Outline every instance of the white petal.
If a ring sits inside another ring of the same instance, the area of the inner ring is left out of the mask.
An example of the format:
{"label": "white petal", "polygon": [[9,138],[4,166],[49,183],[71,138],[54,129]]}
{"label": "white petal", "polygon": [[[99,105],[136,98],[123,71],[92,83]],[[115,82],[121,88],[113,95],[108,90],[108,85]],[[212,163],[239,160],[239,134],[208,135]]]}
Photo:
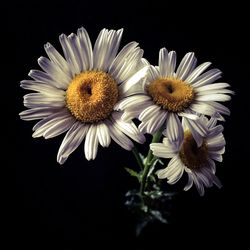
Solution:
{"label": "white petal", "polygon": [[43,134],[44,138],[47,139],[55,137],[67,131],[75,122],[76,121],[74,117],[68,117],[60,120],[52,126],[47,129]]}
{"label": "white petal", "polygon": [[176,72],[176,76],[177,78],[185,80],[185,79],[193,68],[194,68],[196,63],[196,59],[194,55],[194,53],[187,53],[183,58]]}
{"label": "white petal", "polygon": [[158,157],[167,158],[171,158],[175,156],[177,152],[173,147],[168,147],[162,143],[151,143],[150,145],[150,149],[152,150],[154,155]]}
{"label": "white petal", "polygon": [[166,120],[168,113],[164,111],[161,111],[158,116],[157,119],[153,118],[152,117],[150,121],[148,121],[147,130],[147,131],[149,134],[153,134],[157,132],[162,126]]}
{"label": "white petal", "polygon": [[76,34],[72,33],[68,36],[68,40],[72,51],[74,56],[74,63],[76,68],[79,73],[85,70],[82,63],[82,55],[81,57],[82,52],[81,50],[79,38]]}
{"label": "white petal", "polygon": [[68,75],[69,79],[72,75],[68,64],[66,61],[61,55],[50,43],[46,43],[44,46],[44,48],[47,54],[51,61],[60,67],[60,68],[64,73]]}
{"label": "white petal", "polygon": [[107,47],[107,40],[108,30],[104,28],[104,29],[101,30],[96,40],[93,51],[93,69],[101,70],[102,69],[102,65],[104,58]]}
{"label": "white petal", "polygon": [[117,110],[123,110],[127,108],[132,107],[136,105],[138,105],[151,99],[149,96],[145,95],[134,95],[136,96],[131,96],[119,101],[119,102],[116,103],[114,109]]}
{"label": "white petal", "polygon": [[98,146],[97,128],[98,127],[94,124],[92,124],[89,129],[86,136],[85,141],[84,148],[85,156],[87,160],[95,159],[97,154]]}
{"label": "white petal", "polygon": [[218,178],[218,177],[214,175],[213,178],[213,183],[219,188],[223,187],[222,186],[222,183],[221,182]]}
{"label": "white petal", "polygon": [[63,164],[71,153],[80,145],[86,134],[88,130],[89,127],[90,126],[77,121],[70,129],[65,136],[62,142],[57,155],[57,161],[61,164]]}
{"label": "white petal", "polygon": [[65,105],[65,97],[63,96],[57,95],[59,96],[53,95],[54,96],[50,95],[50,96],[44,94],[38,93],[32,93],[24,96],[24,106],[28,107],[29,108],[48,107],[57,108],[64,107]]}
{"label": "white petal", "polygon": [[195,184],[199,194],[201,195],[199,196],[204,196],[204,191],[205,193],[204,188],[204,187],[200,180],[199,181],[197,177],[193,172],[193,178],[194,184]]}
{"label": "white petal", "polygon": [[215,136],[222,132],[223,132],[224,129],[222,125],[218,125],[209,129],[209,133],[208,138],[214,137]]}
{"label": "white petal", "polygon": [[166,172],[168,180],[167,182],[170,184],[174,184],[180,179],[183,174],[184,170],[184,166],[179,157],[177,156],[173,158],[172,159],[169,163],[169,167],[167,171]]}
{"label": "white petal", "polygon": [[208,119],[207,125],[209,129],[213,129],[213,127],[215,127],[217,123],[217,118],[214,116],[213,115],[210,119],[209,121]]}
{"label": "white petal", "polygon": [[216,102],[209,102],[208,104],[212,106],[212,107],[216,109],[216,111],[222,114],[229,115],[230,115],[230,110],[228,108],[221,104]]}
{"label": "white petal", "polygon": [[113,61],[108,70],[109,73],[114,76],[118,78],[118,73],[122,71],[120,70],[125,66],[127,61],[131,58],[131,55],[133,55],[138,47],[138,43],[134,42],[132,42],[123,47],[123,49],[121,50]]}
{"label": "white petal", "polygon": [[180,161],[178,155],[175,155],[170,161],[168,164],[169,165],[165,168],[157,171],[156,173],[159,179],[169,178],[170,177],[177,172],[181,170],[179,169],[183,166],[180,163]]}
{"label": "white petal", "polygon": [[138,127],[139,131],[144,134],[147,133],[147,126],[148,122],[141,122],[139,126]]}
{"label": "white petal", "polygon": [[214,83],[212,84],[211,84],[195,88],[196,92],[200,92],[214,90],[224,89],[225,88],[229,87],[231,86],[227,83]]}
{"label": "white petal", "polygon": [[82,27],[79,30],[78,28],[77,34],[79,38],[79,46],[80,56],[82,64],[82,69],[83,71],[87,70],[91,70],[93,67],[93,58],[92,45],[88,34],[86,30]]}
{"label": "white petal", "polygon": [[109,31],[108,38],[109,49],[107,58],[108,58],[105,63],[106,63],[107,66],[105,67],[106,71],[114,60],[118,51],[120,45],[121,39],[123,33],[123,29],[119,29],[121,30],[115,31],[113,30]]}
{"label": "white petal", "polygon": [[59,40],[61,44],[63,51],[65,57],[68,63],[71,73],[72,77],[76,76],[75,75],[80,73],[80,68],[78,63],[78,59],[76,59],[76,56],[74,52],[75,50],[74,46],[72,42],[65,34],[61,34],[59,37]]}
{"label": "white petal", "polygon": [[222,72],[218,69],[212,69],[199,76],[196,80],[192,82],[192,86],[195,88],[200,87],[205,85],[210,84],[214,82],[221,77]]}
{"label": "white petal", "polygon": [[57,82],[57,87],[60,88],[66,89],[70,82],[71,82],[71,78],[66,74],[55,64],[48,59],[44,57],[40,57],[38,60],[38,63],[43,70],[56,82]]}
{"label": "white petal", "polygon": [[184,80],[189,83],[193,83],[200,75],[201,74],[211,65],[211,62],[206,62],[202,64],[195,68],[191,74]]}
{"label": "white petal", "polygon": [[100,70],[107,71],[108,67],[112,64],[111,63],[114,59],[118,50],[121,38],[122,32],[122,30],[117,31],[111,30],[109,31],[105,29],[103,29],[100,33],[97,39],[95,44],[93,53],[94,59],[94,69],[98,69]]}
{"label": "white petal", "polygon": [[121,119],[126,122],[128,122],[135,118],[139,118],[138,117],[140,113],[140,111],[134,110],[136,111],[125,110],[127,111],[123,112]]}
{"label": "white petal", "polygon": [[110,135],[109,134],[109,130],[106,124],[102,123],[101,123],[97,125],[97,134],[99,142],[103,147],[108,147],[111,141]]}
{"label": "white petal", "polygon": [[167,113],[160,111],[159,112],[153,113],[153,115],[149,120],[147,119],[140,124],[139,126],[139,130],[144,133],[144,132],[148,133],[153,134],[157,131],[157,123],[160,122],[163,124],[164,120],[165,121]]}
{"label": "white petal", "polygon": [[220,134],[216,134],[215,136],[208,137],[206,141],[207,141],[207,145],[209,149],[213,150],[215,148],[219,148],[224,147],[226,143],[225,140],[225,139],[222,133],[218,133]]}
{"label": "white petal", "polygon": [[145,138],[143,134],[139,132],[139,131],[133,122],[126,122],[121,119],[122,113],[120,112],[113,112],[112,114],[112,118],[113,126],[117,128],[117,129],[121,131],[125,134],[129,136],[131,138],[139,143],[143,143],[145,142]]}
{"label": "white petal", "polygon": [[33,128],[35,131],[32,136],[35,138],[37,137],[44,136],[48,129],[49,130],[55,126],[60,126],[63,122],[68,123],[68,121],[72,125],[74,121],[74,119],[72,119],[72,115],[63,110],[55,114],[51,115],[37,123]]}
{"label": "white petal", "polygon": [[136,84],[144,77],[145,77],[146,74],[149,67],[147,66],[144,67],[138,71],[126,81],[121,84],[120,87],[121,89],[122,87],[122,92],[125,93],[132,87]]}
{"label": "white petal", "polygon": [[217,110],[210,105],[204,102],[197,102],[199,101],[196,102],[191,104],[189,108],[194,111],[200,114],[202,114],[212,116],[216,111]]}
{"label": "white petal", "polygon": [[122,99],[129,96],[139,94],[147,94],[147,93],[142,85],[142,83],[140,82],[144,80],[142,79],[141,81],[134,85],[132,86],[127,90],[125,89],[123,84],[119,85],[118,90],[119,88],[119,98]]}
{"label": "white petal", "polygon": [[182,141],[184,135],[182,126],[180,120],[177,115],[169,111],[167,119],[166,132],[166,137],[172,142],[178,141]]}
{"label": "white petal", "polygon": [[123,148],[127,150],[131,150],[133,147],[134,146],[131,140],[124,135],[118,128],[108,120],[105,120],[105,124],[108,126],[111,138],[118,144]]}
{"label": "white petal", "polygon": [[174,76],[174,74],[176,66],[176,52],[174,51],[170,51],[168,55],[168,66],[167,64],[168,72],[168,76]]}
{"label": "white petal", "polygon": [[184,167],[180,168],[179,167],[179,171],[176,171],[174,175],[171,176],[171,178],[169,178],[167,182],[172,185],[173,184],[177,183],[182,176],[184,171]]}
{"label": "white petal", "polygon": [[223,146],[224,147],[212,148],[214,149],[209,148],[209,153],[224,154],[225,152],[225,147]]}
{"label": "white petal", "polygon": [[188,114],[188,110],[185,110],[185,112],[179,112],[178,115],[184,117],[189,118],[187,119],[195,120],[199,119],[199,116],[195,114],[189,113]]}
{"label": "white petal", "polygon": [[231,97],[229,95],[223,94],[209,94],[207,95],[203,95],[197,96],[194,98],[198,101],[220,101],[222,102],[231,100]]}
{"label": "white petal", "polygon": [[224,161],[223,160],[223,158],[221,154],[214,152],[210,151],[209,153],[209,157],[214,160],[220,162]]}
{"label": "white petal", "polygon": [[31,80],[22,80],[20,86],[24,89],[26,89],[39,92],[45,95],[56,95],[65,96],[65,91],[54,87],[54,86],[49,85],[45,83],[35,81]]}
{"label": "white petal", "polygon": [[196,171],[196,174],[201,182],[202,182],[205,187],[211,187],[213,185],[211,176],[213,176],[213,175],[207,167],[203,166],[198,170],[200,171]]}
{"label": "white petal", "polygon": [[26,110],[19,113],[21,119],[24,120],[28,121],[32,120],[41,119],[45,118],[54,113],[58,111],[57,109],[49,108],[44,108],[38,107],[40,108],[35,108]]}
{"label": "white petal", "polygon": [[214,161],[208,158],[208,166],[213,174],[215,174],[216,170],[216,166]]}
{"label": "white petal", "polygon": [[208,130],[204,123],[202,123],[201,119],[199,119],[195,121],[188,119],[184,117],[183,119],[185,119],[185,123],[188,127],[194,138],[196,142],[198,147],[200,147],[202,145],[203,141],[203,137],[206,137]]}
{"label": "white petal", "polygon": [[185,187],[184,186],[184,191],[188,191],[193,185],[193,181],[192,174],[188,173],[188,181]]}
{"label": "white petal", "polygon": [[160,108],[161,110],[160,106],[156,105],[154,105],[154,104],[144,109],[139,116],[139,120],[143,121],[144,120],[148,120],[152,118],[157,112],[159,115],[160,111]]}
{"label": "white petal", "polygon": [[148,70],[147,83],[146,81],[145,89],[146,87],[146,86],[155,80],[160,77],[160,73],[157,69],[157,68],[151,65]]}
{"label": "white petal", "polygon": [[62,109],[55,109],[57,110],[50,115],[45,118],[37,123],[33,128],[33,132],[34,131],[42,126],[49,121],[54,119],[58,119],[59,120],[65,117],[67,117],[71,116],[71,115],[68,110],[69,109],[66,108]]}
{"label": "white petal", "polygon": [[[164,137],[162,141],[163,144],[168,148],[169,148],[174,152],[180,151],[179,150],[179,148],[180,144],[173,142],[171,142],[168,138]],[[182,141],[181,142],[182,144]]]}
{"label": "white petal", "polygon": [[159,52],[159,63],[158,61],[159,66],[160,76],[162,77],[166,77],[168,74],[168,52],[166,48],[162,48]]}
{"label": "white petal", "polygon": [[54,87],[56,88],[60,88],[63,86],[57,83],[55,80],[51,78],[51,76],[44,72],[39,70],[31,70],[28,75],[35,80],[39,82],[41,82]]}
{"label": "white petal", "polygon": [[130,55],[128,59],[124,61],[123,67],[122,67],[118,73],[114,76],[118,83],[119,83],[123,82],[127,80],[134,74],[138,71],[138,66],[140,63],[144,52],[143,51],[143,50],[138,47],[139,48],[136,48],[134,53]]}

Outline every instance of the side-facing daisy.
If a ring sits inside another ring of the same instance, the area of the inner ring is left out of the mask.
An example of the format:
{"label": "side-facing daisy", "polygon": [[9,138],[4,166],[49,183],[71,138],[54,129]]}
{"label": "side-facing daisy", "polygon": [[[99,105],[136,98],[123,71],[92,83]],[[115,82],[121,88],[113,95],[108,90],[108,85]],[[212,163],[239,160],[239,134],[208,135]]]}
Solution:
{"label": "side-facing daisy", "polygon": [[127,150],[133,149],[133,143],[128,137],[140,143],[144,142],[145,138],[131,121],[127,123],[121,119],[122,113],[114,110],[114,105],[123,98],[120,92],[120,88],[127,88],[135,83],[145,76],[147,69],[142,60],[143,52],[138,46],[138,43],[134,42],[129,43],[117,54],[122,36],[123,28],[117,31],[104,29],[100,32],[93,49],[91,43],[88,33],[84,28],[79,28],[77,34],[72,34],[68,36],[62,34],[59,38],[63,50],[64,58],[49,42],[45,46],[45,50],[49,58],[39,57],[38,62],[43,71],[35,70],[31,70],[29,75],[33,80],[22,80],[20,87],[37,92],[28,94],[24,96],[24,105],[29,109],[19,113],[22,120],[31,120],[42,119],[33,128],[34,132],[32,137],[40,137],[51,138],[68,131],[59,149],[57,160],[62,165],[68,157],[80,144],[85,137],[84,151],[87,160],[95,159],[97,152],[99,143],[104,147],[108,147],[112,139],[122,147]]}
{"label": "side-facing daisy", "polygon": [[[227,94],[231,94],[234,92],[227,89],[230,85],[224,82],[214,83],[217,79],[221,77],[221,71],[217,69],[212,69],[203,73],[212,63],[206,62],[196,67],[197,60],[193,53],[187,53],[181,61],[176,71],[176,51],[170,51],[169,54],[166,48],[162,48],[159,53],[159,66],[151,66],[144,80],[139,82],[139,86],[134,86],[127,92],[129,97],[116,104],[116,109],[126,110],[123,116],[124,120],[137,117],[142,122],[139,126],[139,130],[144,133],[154,134],[160,128],[164,125],[167,129],[167,137],[172,141],[176,141],[179,136],[178,132],[181,128],[181,124],[178,117],[179,116],[187,117],[190,121],[190,126],[197,127],[198,117],[194,114],[202,114],[211,116],[215,114],[222,118],[221,114],[230,115],[230,110],[218,102],[228,101],[231,97]],[[201,136],[205,136],[206,128],[196,130]],[[198,127],[202,127],[202,124],[198,124]]]}
{"label": "side-facing daisy", "polygon": [[188,175],[188,181],[184,189],[186,191],[190,189],[194,183],[200,195],[204,195],[204,187],[210,187],[214,184],[220,188],[221,184],[215,174],[216,168],[214,160],[222,162],[222,155],[225,151],[225,140],[222,133],[223,129],[223,125],[216,125],[216,119],[212,118],[209,120],[204,117],[200,117],[200,123],[203,123],[204,127],[207,127],[208,131],[207,135],[203,138],[201,146],[199,148],[196,142],[184,120],[182,124],[184,129],[184,133],[181,140],[174,143],[170,141],[166,136],[163,140],[163,143],[151,143],[150,148],[155,156],[165,158],[172,158],[165,169],[158,170],[157,172],[158,178],[162,179],[167,178],[169,184],[174,184],[180,179],[185,171]]}

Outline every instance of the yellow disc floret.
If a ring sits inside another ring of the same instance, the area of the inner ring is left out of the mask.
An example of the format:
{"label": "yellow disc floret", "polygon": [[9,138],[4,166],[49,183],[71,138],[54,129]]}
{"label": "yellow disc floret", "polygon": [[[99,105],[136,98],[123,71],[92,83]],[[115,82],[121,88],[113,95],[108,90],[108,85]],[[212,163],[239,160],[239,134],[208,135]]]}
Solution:
{"label": "yellow disc floret", "polygon": [[184,165],[191,169],[197,169],[201,167],[207,162],[208,156],[208,150],[205,141],[203,141],[202,145],[198,148],[197,144],[192,135],[188,130],[184,134],[184,140],[179,153],[180,158]]}
{"label": "yellow disc floret", "polygon": [[194,93],[193,89],[190,85],[183,81],[178,79],[172,78],[168,77],[170,78],[159,78],[154,81],[148,85],[147,91],[154,101],[157,104],[162,107],[162,108],[172,112],[181,112],[191,104],[194,98]]}
{"label": "yellow disc floret", "polygon": [[118,99],[118,89],[116,81],[107,73],[100,71],[87,71],[77,75],[71,82],[66,92],[66,103],[68,108],[74,117],[78,120],[87,123],[95,123],[108,118],[112,111],[114,106]]}

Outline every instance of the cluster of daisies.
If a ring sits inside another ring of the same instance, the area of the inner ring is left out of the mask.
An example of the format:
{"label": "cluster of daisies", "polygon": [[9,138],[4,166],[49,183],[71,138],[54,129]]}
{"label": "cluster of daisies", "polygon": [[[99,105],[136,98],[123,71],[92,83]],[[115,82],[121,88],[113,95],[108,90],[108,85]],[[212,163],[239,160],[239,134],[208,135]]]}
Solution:
{"label": "cluster of daisies", "polygon": [[[71,153],[84,141],[84,152],[87,160],[95,159],[99,144],[103,147],[109,147],[111,139],[125,149],[130,150],[134,147],[133,140],[139,143],[145,143],[145,133],[152,134],[160,131],[163,136],[162,142],[149,144],[154,156],[171,159],[166,168],[159,170],[157,174],[159,178],[167,178],[169,184],[174,184],[179,180],[185,171],[188,176],[188,181],[184,189],[188,190],[194,183],[201,196],[204,194],[204,187],[210,187],[214,184],[220,187],[221,183],[215,175],[216,169],[214,161],[222,162],[222,155],[225,150],[225,142],[222,125],[217,125],[217,120],[224,120],[223,115],[229,115],[229,109],[220,103],[230,100],[230,96],[233,92],[228,89],[229,84],[222,82],[216,82],[221,76],[221,71],[217,69],[206,70],[212,63],[206,62],[197,66],[197,60],[194,53],[187,53],[178,65],[175,51],[168,52],[166,48],[160,49],[158,66],[152,66],[143,56],[143,51],[136,42],[129,43],[119,51],[119,47],[123,30],[101,30],[93,47],[88,34],[84,28],[79,28],[76,34],[67,35],[62,34],[59,38],[64,57],[48,42],[44,47],[48,57],[39,57],[38,62],[42,70],[31,70],[29,74],[32,80],[21,80],[21,87],[34,92],[24,95],[24,106],[29,108],[19,114],[22,120],[40,120],[33,128],[33,137],[51,138],[67,132],[58,151],[57,160],[62,165]],[[142,122],[138,127],[132,122],[135,118]]]}

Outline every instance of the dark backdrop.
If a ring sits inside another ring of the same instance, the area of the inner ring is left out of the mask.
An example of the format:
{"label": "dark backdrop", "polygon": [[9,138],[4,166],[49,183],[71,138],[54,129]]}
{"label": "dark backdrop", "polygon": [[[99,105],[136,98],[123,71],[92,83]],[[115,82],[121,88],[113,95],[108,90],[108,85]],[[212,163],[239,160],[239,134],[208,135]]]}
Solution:
{"label": "dark backdrop", "polygon": [[[10,51],[8,69],[8,77],[6,97],[9,98],[7,111],[11,116],[7,123],[8,136],[8,141],[11,146],[12,157],[8,157],[8,165],[13,171],[12,176],[11,212],[8,216],[12,239],[27,243],[34,240],[37,244],[48,240],[78,242],[99,240],[127,242],[134,240],[134,219],[124,206],[124,194],[129,189],[137,187],[135,182],[124,170],[124,166],[133,166],[134,160],[131,153],[123,150],[114,143],[107,149],[100,148],[96,160],[88,162],[84,157],[82,145],[77,149],[61,167],[56,161],[56,154],[64,135],[48,140],[31,138],[33,123],[19,120],[18,113],[23,110],[22,97],[26,92],[19,88],[19,81],[27,78],[28,70],[38,68],[37,58],[45,53],[42,46],[48,41],[60,50],[58,37],[61,33],[70,34],[82,26],[86,27],[93,43],[102,28],[116,29],[125,28],[121,46],[131,41],[136,40],[145,51],[144,56],[153,64],[158,64],[158,50],[165,46],[170,50],[176,50],[180,59],[186,52],[195,51],[199,63],[212,60],[213,66],[223,70],[223,81],[229,82],[236,94],[228,105],[232,112],[225,125],[225,134],[227,145],[223,163],[218,164],[218,176],[224,185],[221,190],[214,188],[207,190],[204,197],[200,198],[194,187],[188,192],[182,192],[175,202],[172,223],[166,226],[155,224],[145,230],[137,241],[166,242],[174,236],[182,237],[188,235],[193,239],[199,238],[213,243],[218,239],[231,241],[246,222],[247,218],[245,213],[247,196],[242,194],[247,188],[247,169],[249,165],[246,161],[248,152],[247,137],[249,133],[246,118],[249,114],[248,93],[249,75],[249,63],[247,66],[247,17],[244,6],[235,3],[222,5],[210,2],[195,4],[172,3],[172,1],[141,3],[122,1],[107,2],[82,1],[57,2],[12,3],[7,10],[7,41]],[[176,186],[177,191],[182,189],[184,182]],[[141,151],[146,151],[145,146],[140,146]]]}

